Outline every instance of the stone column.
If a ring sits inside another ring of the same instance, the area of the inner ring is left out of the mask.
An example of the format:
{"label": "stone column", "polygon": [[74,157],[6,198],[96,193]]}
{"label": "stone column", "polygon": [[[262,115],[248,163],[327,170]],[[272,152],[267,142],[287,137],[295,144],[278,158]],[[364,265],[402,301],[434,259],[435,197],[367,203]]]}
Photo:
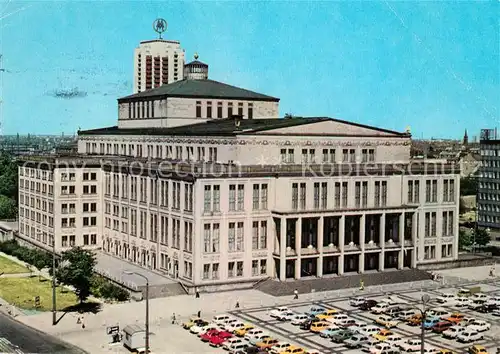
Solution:
{"label": "stone column", "polygon": [[413,246],[412,257],[411,266],[412,268],[416,268],[417,260],[417,248],[418,250],[417,238],[419,230],[419,222],[418,213],[415,211],[412,216],[412,240]]}
{"label": "stone column", "polygon": [[302,227],[302,221],[301,217],[299,217],[296,222],[295,235],[295,251],[297,256],[295,264],[295,279],[300,279],[301,275],[301,261],[302,233],[301,235]]}
{"label": "stone column", "polygon": [[324,217],[322,216],[318,218],[317,225],[317,247],[319,255],[318,259],[317,260],[317,277],[322,277],[323,273],[323,253],[324,231]]}
{"label": "stone column", "polygon": [[338,262],[338,273],[339,275],[343,275],[344,271],[344,252],[345,232],[345,215],[342,215],[339,220],[339,243],[338,247],[340,252],[340,254]]}
{"label": "stone column", "polygon": [[398,269],[403,269],[404,265],[404,255],[405,245],[404,247],[405,241],[405,214],[406,213],[402,212],[399,217],[399,237],[401,245],[401,249],[399,253],[398,260]]}
{"label": "stone column", "polygon": [[285,218],[281,218],[280,221],[280,249],[279,253],[280,257],[280,271],[279,278],[282,282],[286,280],[286,227],[287,219]]}
{"label": "stone column", "polygon": [[385,230],[386,214],[382,213],[380,220],[380,244],[381,252],[379,256],[379,271],[384,271],[385,248]]}
{"label": "stone column", "polygon": [[361,253],[359,256],[359,264],[358,268],[360,269],[358,271],[361,275],[364,271],[365,251],[365,231],[366,233],[365,226],[365,218],[366,218],[365,214],[362,214],[360,218],[359,233],[359,243],[361,251]]}

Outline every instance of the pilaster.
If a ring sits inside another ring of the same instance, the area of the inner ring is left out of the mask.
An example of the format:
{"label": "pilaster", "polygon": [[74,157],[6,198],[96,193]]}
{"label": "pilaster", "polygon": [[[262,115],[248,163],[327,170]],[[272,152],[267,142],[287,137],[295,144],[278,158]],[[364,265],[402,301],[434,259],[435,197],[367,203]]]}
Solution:
{"label": "pilaster", "polygon": [[295,279],[300,279],[301,275],[301,253],[302,241],[301,239],[302,237],[301,233],[302,229],[302,221],[301,217],[299,217],[296,222],[295,233],[295,250],[297,257],[295,263]]}

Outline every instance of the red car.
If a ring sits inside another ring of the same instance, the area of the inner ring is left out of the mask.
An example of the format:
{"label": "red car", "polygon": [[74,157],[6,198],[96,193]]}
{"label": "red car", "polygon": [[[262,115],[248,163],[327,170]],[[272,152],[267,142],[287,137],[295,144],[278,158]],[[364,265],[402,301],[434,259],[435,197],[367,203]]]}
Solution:
{"label": "red car", "polygon": [[231,333],[224,331],[222,331],[218,333],[220,334],[214,336],[209,340],[210,346],[217,347],[221,346],[227,339],[232,337],[233,336]]}
{"label": "red car", "polygon": [[209,342],[212,337],[217,337],[220,332],[219,330],[215,329],[211,329],[204,334],[200,336],[200,339],[204,342]]}

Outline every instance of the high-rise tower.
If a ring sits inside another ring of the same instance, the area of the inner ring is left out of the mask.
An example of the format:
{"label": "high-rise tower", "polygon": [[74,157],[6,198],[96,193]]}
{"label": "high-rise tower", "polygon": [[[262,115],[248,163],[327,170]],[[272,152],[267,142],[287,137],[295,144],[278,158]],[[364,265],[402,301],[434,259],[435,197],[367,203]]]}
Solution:
{"label": "high-rise tower", "polygon": [[183,79],[184,62],[184,51],[181,47],[179,41],[167,40],[161,38],[161,34],[166,30],[166,21],[159,19],[154,22],[153,27],[156,32],[160,34],[159,39],[142,41],[135,50],[134,55],[134,93],[140,92]]}

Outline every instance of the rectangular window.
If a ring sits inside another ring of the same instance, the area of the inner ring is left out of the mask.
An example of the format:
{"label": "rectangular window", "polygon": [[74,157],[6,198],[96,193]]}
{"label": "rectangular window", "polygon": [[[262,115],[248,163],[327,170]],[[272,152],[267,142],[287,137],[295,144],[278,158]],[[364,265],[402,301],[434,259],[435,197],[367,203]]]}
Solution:
{"label": "rectangular window", "polygon": [[[449,180],[449,196],[448,201],[451,202],[455,202],[455,180],[451,179],[453,180]],[[500,167],[500,165],[497,166]]]}
{"label": "rectangular window", "polygon": [[374,186],[375,186],[374,197],[375,201],[374,202],[375,207],[379,207],[381,203],[381,197],[380,199],[381,193],[381,186],[379,181],[375,181]]}
{"label": "rectangular window", "polygon": [[233,184],[229,186],[229,211],[235,211],[236,209],[236,185]]}
{"label": "rectangular window", "polygon": [[212,118],[212,103],[213,102],[209,101],[207,103],[207,118]]}
{"label": "rectangular window", "polygon": [[435,203],[437,202],[437,180],[433,180],[432,183],[432,202]]}
{"label": "rectangular window", "polygon": [[361,204],[361,182],[355,182],[355,207],[359,208]]}
{"label": "rectangular window", "polygon": [[449,193],[449,189],[448,180],[443,180],[443,202],[448,202]]}
{"label": "rectangular window", "polygon": [[313,206],[315,209],[319,209],[320,205],[320,183],[317,182],[315,183],[314,184],[313,192],[314,196],[314,201]]}
{"label": "rectangular window", "polygon": [[233,252],[236,250],[236,225],[234,222],[230,222],[229,224],[228,239],[228,251]]}
{"label": "rectangular window", "polygon": [[201,118],[202,116],[202,108],[201,101],[196,101],[196,118]]}
{"label": "rectangular window", "polygon": [[382,206],[386,206],[387,204],[387,183],[386,181],[382,181],[381,201]]}
{"label": "rectangular window", "polygon": [[228,102],[228,109],[227,107],[228,118],[231,118],[233,115],[233,104],[232,102]]}
{"label": "rectangular window", "polygon": [[368,182],[362,182],[362,207],[367,207],[367,203],[368,189]]}
{"label": "rectangular window", "polygon": [[426,203],[430,203],[431,201],[431,182],[430,180],[426,180],[426,188],[425,193],[426,196],[425,201]]}
{"label": "rectangular window", "polygon": [[237,232],[236,247],[236,251],[243,251],[244,249],[244,223],[242,222],[238,222],[237,225]]}
{"label": "rectangular window", "polygon": [[242,211],[244,210],[244,186],[243,184],[239,184],[238,186],[237,203],[237,210]]}
{"label": "rectangular window", "polygon": [[327,200],[328,196],[327,194],[328,186],[327,182],[322,182],[321,185],[321,208],[323,209],[327,209]]}
{"label": "rectangular window", "polygon": [[238,104],[238,116],[242,117],[243,115],[243,103],[241,102],[239,103]]}
{"label": "rectangular window", "polygon": [[347,207],[348,201],[348,182],[342,182],[342,207]]}
{"label": "rectangular window", "polygon": [[217,102],[217,118],[222,118],[223,116],[223,103],[221,102]]}
{"label": "rectangular window", "polygon": [[292,186],[292,210],[297,210],[298,208],[298,183],[293,183]]}
{"label": "rectangular window", "polygon": [[335,194],[334,199],[334,205],[337,209],[338,208],[340,207],[341,197],[341,185],[339,182],[335,182],[334,193]]}
{"label": "rectangular window", "polygon": [[248,103],[248,119],[253,119],[253,103]]}
{"label": "rectangular window", "polygon": [[260,194],[260,188],[259,184],[254,184],[253,187],[253,193],[252,200],[253,210],[259,210]]}
{"label": "rectangular window", "polygon": [[306,207],[306,183],[300,183],[300,207],[301,209],[305,209]]}

